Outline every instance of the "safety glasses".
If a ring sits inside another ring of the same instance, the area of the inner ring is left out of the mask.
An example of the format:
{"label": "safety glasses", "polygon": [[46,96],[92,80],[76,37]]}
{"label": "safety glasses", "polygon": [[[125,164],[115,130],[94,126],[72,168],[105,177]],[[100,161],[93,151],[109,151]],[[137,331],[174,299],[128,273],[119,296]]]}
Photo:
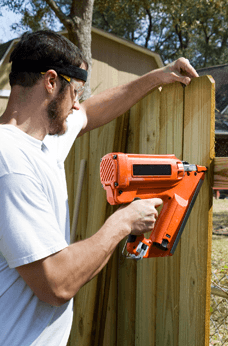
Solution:
{"label": "safety glasses", "polygon": [[[74,87],[75,101],[76,102],[80,101],[81,98],[83,94],[84,90],[84,86],[81,86],[79,82],[76,81],[72,78],[68,76],[62,74],[58,74]],[[47,72],[41,72],[42,76],[43,75]]]}

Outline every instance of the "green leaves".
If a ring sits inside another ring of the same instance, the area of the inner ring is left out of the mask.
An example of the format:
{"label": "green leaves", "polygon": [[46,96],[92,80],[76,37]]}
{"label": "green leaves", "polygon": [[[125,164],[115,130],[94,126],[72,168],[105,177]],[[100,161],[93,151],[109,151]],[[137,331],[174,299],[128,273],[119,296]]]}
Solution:
{"label": "green leaves", "polygon": [[160,54],[164,62],[167,63],[181,56],[187,57],[196,68],[204,67],[224,63],[228,61],[227,57],[228,50],[227,45],[228,5],[226,0],[183,0],[174,2],[173,0],[156,1],[144,0],[146,1],[132,0],[95,0],[94,9],[93,25],[97,27],[113,33],[122,37],[127,38]]}
{"label": "green leaves", "polygon": [[[222,64],[228,62],[228,5],[227,0],[182,0],[178,1],[168,0],[161,1],[155,0],[95,0],[93,12],[93,26],[114,34],[132,41],[153,51],[159,53],[164,63],[168,63],[181,56],[187,57],[196,68]],[[48,27],[56,30],[56,23],[64,25],[63,20],[59,20],[49,6],[49,0],[2,0],[2,5],[17,13],[21,13],[23,17],[20,23],[16,23],[13,27],[16,30],[24,28],[24,30],[35,30]],[[52,2],[66,15],[69,15],[73,1],[71,0],[57,0]]]}

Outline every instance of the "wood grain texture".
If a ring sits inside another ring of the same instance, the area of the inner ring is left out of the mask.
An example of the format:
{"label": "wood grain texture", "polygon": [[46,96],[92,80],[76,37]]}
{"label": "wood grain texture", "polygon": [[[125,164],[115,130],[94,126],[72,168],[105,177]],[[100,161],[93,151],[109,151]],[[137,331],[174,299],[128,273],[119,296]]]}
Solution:
{"label": "wood grain texture", "polygon": [[191,345],[200,346],[209,344],[209,310],[210,288],[211,262],[212,213],[212,209],[211,176],[214,172],[211,168],[212,160],[214,155],[211,131],[214,132],[214,82],[209,76],[205,76],[198,79],[193,80],[189,87],[185,88],[184,123],[184,136],[183,157],[187,162],[207,166],[208,170],[204,182],[193,209],[181,240],[180,295],[180,310],[179,341],[180,345]]}
{"label": "wood grain texture", "polygon": [[115,121],[78,139],[66,163],[70,205],[72,211],[75,196],[80,162],[83,158],[87,160],[87,168],[84,183],[76,239],[84,239],[96,232],[106,219],[116,209],[107,204],[105,193],[100,187],[99,170],[100,158],[109,152],[120,151],[129,153],[174,154],[179,158],[200,165],[206,165],[208,169],[204,183],[174,255],[168,258],[146,259],[141,261],[127,260],[121,255],[125,240],[118,246],[109,263],[99,275],[81,289],[75,298],[74,318],[71,336],[68,345],[73,346],[139,346],[143,345],[158,346],[208,346],[209,337],[210,293],[212,213],[211,206],[212,199],[211,184],[213,173],[214,143],[214,81],[209,77],[205,76],[193,80],[189,87],[183,88],[181,84],[177,83],[163,87],[161,91],[157,89],[136,104],[131,110]]}
{"label": "wood grain texture", "polygon": [[226,157],[215,157],[214,160],[214,176],[213,187],[219,189],[228,189],[228,158]]}
{"label": "wood grain texture", "polygon": [[[179,345],[178,341],[179,319],[179,288],[180,290],[178,283],[180,279],[180,250],[179,245],[173,257],[165,258],[159,258],[157,268],[157,289],[156,318],[156,345]],[[165,86],[162,90],[161,95],[160,137],[159,154],[175,154],[177,158],[182,159],[183,157],[182,149],[183,139],[183,116],[184,118],[183,97],[184,94],[182,85],[179,82],[174,84]]]}
{"label": "wood grain texture", "polygon": [[[157,279],[156,275],[157,265],[157,260],[153,259],[151,260],[137,262],[136,299],[136,318],[135,341],[135,345],[152,345],[155,343],[156,313],[156,291]],[[141,111],[140,118],[140,128],[135,127],[135,137],[139,136],[139,145],[136,153],[154,154],[158,153],[159,146],[160,124],[160,113],[161,93],[159,90],[155,90],[152,94],[149,95],[141,101],[140,106]],[[137,118],[137,108],[131,110],[135,112],[134,117]]]}

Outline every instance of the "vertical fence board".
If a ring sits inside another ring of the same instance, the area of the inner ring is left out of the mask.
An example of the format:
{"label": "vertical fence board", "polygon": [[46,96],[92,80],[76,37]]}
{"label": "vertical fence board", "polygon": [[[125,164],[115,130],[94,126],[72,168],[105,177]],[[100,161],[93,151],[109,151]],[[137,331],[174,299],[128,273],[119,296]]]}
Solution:
{"label": "vertical fence board", "polygon": [[[118,294],[117,309],[117,346],[135,346],[135,316],[136,294],[136,262],[126,259],[122,256],[122,252],[126,239],[125,239],[118,245],[118,273],[117,290]],[[139,137],[136,130],[139,128],[141,120],[140,118],[141,112],[140,103],[135,105],[136,109],[134,108],[130,110],[130,115],[128,128],[127,135],[126,152],[134,152],[135,148],[139,146]]]}
{"label": "vertical fence board", "polygon": [[[155,341],[156,311],[156,260],[141,261],[137,262],[137,267],[136,288],[136,309],[135,338],[135,345],[139,346],[142,345],[154,345]],[[142,100],[139,105],[141,110],[140,119],[140,128],[135,128],[134,137],[138,137],[139,143],[138,149],[134,153],[156,154],[159,144],[160,124],[159,120],[160,116],[160,90],[155,90],[155,91]],[[133,107],[131,114],[132,117],[137,117],[137,107]]]}
{"label": "vertical fence board", "polygon": [[183,132],[183,88],[180,83],[174,83],[176,84],[167,85],[162,88],[161,95],[161,110],[160,125],[159,148],[159,154],[175,154],[177,158],[182,159]]}
{"label": "vertical fence board", "polygon": [[208,284],[210,276],[210,256],[212,229],[211,216],[212,212],[211,204],[210,177],[213,172],[211,168],[211,163],[214,153],[211,132],[214,132],[214,82],[206,76],[193,81],[185,91],[184,143],[183,155],[185,160],[189,162],[207,166],[208,170],[206,177],[185,229],[185,235],[182,239],[181,246],[181,270],[180,293],[180,345],[193,345],[200,346],[209,344],[209,334],[206,335],[205,327],[209,322],[209,308],[206,304],[208,295],[210,295],[210,288]]}
{"label": "vertical fence board", "polygon": [[[157,274],[157,287],[156,334],[156,345],[161,346],[170,345],[174,346],[178,345],[179,303],[179,288],[178,283],[180,279],[180,256],[179,245],[173,257],[158,259]],[[168,85],[163,88],[161,94],[161,106],[160,125],[161,129],[159,151],[160,154],[175,154],[177,158],[182,159],[183,127],[183,88],[180,83],[176,83],[173,85]]]}
{"label": "vertical fence board", "polygon": [[[118,263],[123,256],[119,257],[119,249],[118,246],[116,250],[110,260],[111,264],[110,289],[109,293],[107,309],[106,314],[106,320],[104,333],[103,337],[105,338],[98,344],[100,345],[105,345],[116,346],[117,344],[118,333],[117,332],[118,327],[117,323],[118,311],[118,283],[119,279],[118,272]],[[116,123],[116,135],[114,141],[113,148],[112,152],[125,152],[126,148],[128,128],[129,118],[129,111],[125,115],[118,119]],[[116,208],[108,205],[107,212],[107,216],[112,214]],[[109,268],[106,269],[109,270]]]}
{"label": "vertical fence board", "polygon": [[126,114],[107,125],[88,134],[77,140],[66,162],[70,209],[72,215],[80,162],[81,158],[87,160],[86,176],[83,185],[83,192],[77,229],[76,240],[86,239],[99,229],[106,219],[116,208],[107,205],[105,193],[101,188],[99,180],[99,159],[108,152],[119,151],[131,153],[174,154],[180,159],[208,167],[209,171],[178,246],[173,257],[143,260],[138,262],[125,259],[121,254],[125,239],[118,247],[108,264],[99,275],[81,289],[75,297],[74,319],[69,346],[137,346],[145,345],[156,346],[197,346],[208,345],[209,329],[210,285],[210,254],[212,227],[212,214],[210,209],[212,198],[210,191],[211,163],[214,153],[213,120],[214,85],[209,77],[201,77],[192,81],[191,85],[184,89],[179,82],[154,91],[138,103]]}
{"label": "vertical fence board", "polygon": [[[117,344],[117,334],[116,330],[117,320],[117,302],[118,298],[117,291],[117,280],[118,278],[117,273],[117,269],[118,253],[119,252],[115,251],[113,256],[110,260],[112,263],[110,277],[111,281],[110,282],[110,287],[108,299],[108,303],[106,313],[105,327],[104,331],[103,340],[102,339],[100,343],[99,341],[99,346],[108,345],[112,346],[116,346]],[[106,269],[109,270],[109,268]]]}

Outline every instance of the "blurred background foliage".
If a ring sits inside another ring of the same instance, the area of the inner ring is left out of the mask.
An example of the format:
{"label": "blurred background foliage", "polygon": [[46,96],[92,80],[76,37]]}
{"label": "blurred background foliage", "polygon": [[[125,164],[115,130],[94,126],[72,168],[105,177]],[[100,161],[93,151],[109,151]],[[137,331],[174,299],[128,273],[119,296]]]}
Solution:
{"label": "blurred background foliage", "polygon": [[[162,1],[142,0],[94,0],[93,9],[92,25],[95,27],[129,40],[159,54],[165,64],[174,60],[181,56],[187,57],[196,69],[211,66],[223,64],[228,62],[228,4],[227,0],[184,0],[176,1],[166,0]],[[19,30],[35,30],[45,28],[50,28],[55,30],[56,21],[62,24],[62,28],[70,29],[66,27],[68,22],[77,17],[77,9],[82,1],[85,6],[88,0],[25,0],[2,0],[2,6],[22,15],[22,19],[19,23],[15,23],[12,28],[17,32]]]}

